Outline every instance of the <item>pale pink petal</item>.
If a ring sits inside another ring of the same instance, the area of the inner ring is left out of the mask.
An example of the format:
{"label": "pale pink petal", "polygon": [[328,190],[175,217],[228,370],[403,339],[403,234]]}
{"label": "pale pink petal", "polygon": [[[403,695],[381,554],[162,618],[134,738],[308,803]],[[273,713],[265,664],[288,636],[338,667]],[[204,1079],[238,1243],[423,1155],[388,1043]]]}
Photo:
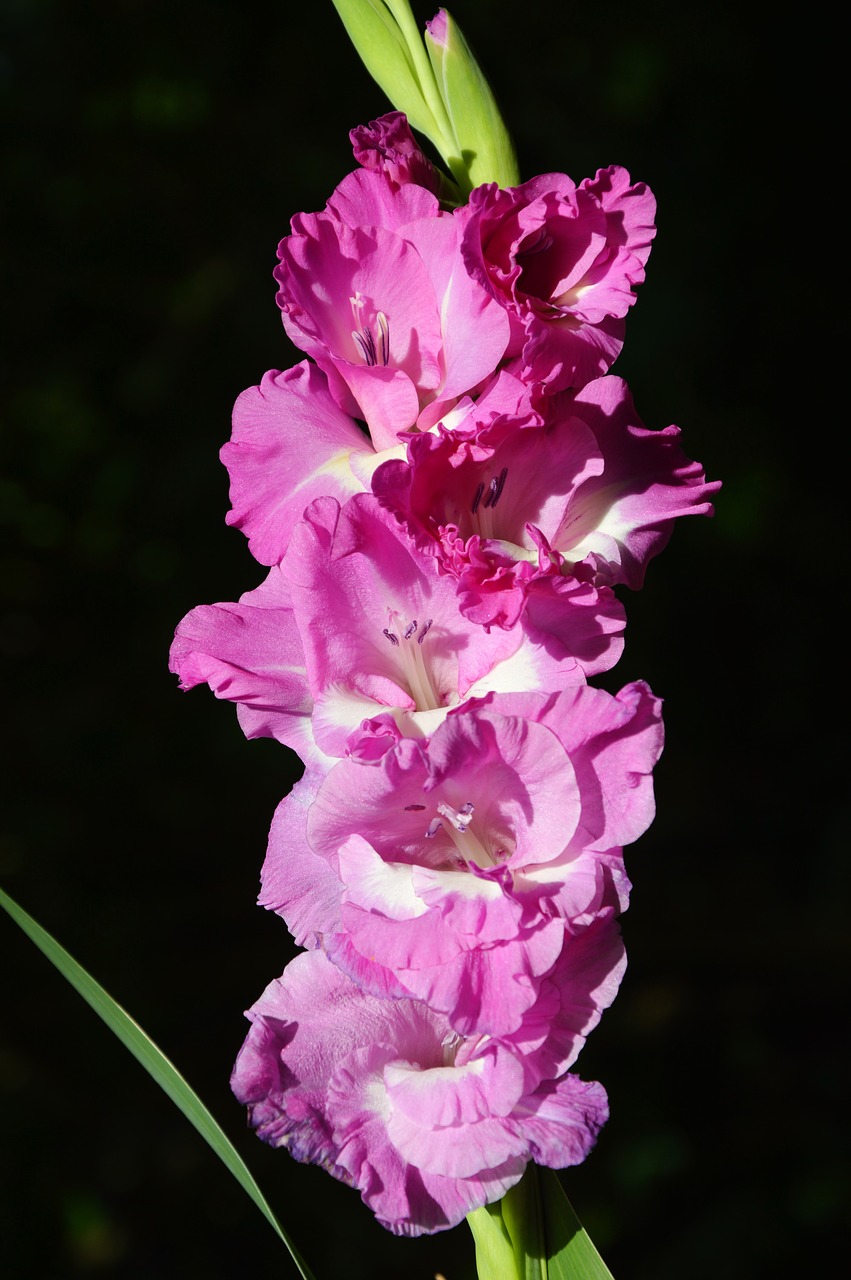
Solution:
{"label": "pale pink petal", "polygon": [[272,371],[264,375],[261,385],[242,392],[234,407],[232,440],[221,449],[221,460],[229,471],[232,508],[225,519],[246,533],[252,553],[262,564],[277,564],[285,553],[292,528],[312,499],[327,494],[342,500],[365,487],[351,469],[352,455],[373,455],[372,445],[354,421],[339,408],[329,392],[323,372],[305,361],[285,372]]}

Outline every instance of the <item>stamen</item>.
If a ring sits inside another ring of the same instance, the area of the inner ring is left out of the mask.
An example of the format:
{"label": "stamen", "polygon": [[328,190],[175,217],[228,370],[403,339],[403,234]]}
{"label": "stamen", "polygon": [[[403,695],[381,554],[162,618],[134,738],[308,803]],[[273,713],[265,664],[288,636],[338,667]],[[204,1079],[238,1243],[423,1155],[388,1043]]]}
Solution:
{"label": "stamen", "polygon": [[494,858],[471,827],[474,810],[473,802],[467,802],[457,809],[444,802],[437,804],[437,816],[433,818],[425,832],[425,838],[432,839],[442,827],[454,844],[464,866],[468,866],[473,863],[482,868],[494,866]]}
{"label": "stamen", "polygon": [[485,509],[495,507],[502,492],[507,474],[507,467],[504,467],[498,478],[497,476],[492,477],[489,484],[489,491],[483,505]]}
{"label": "stamen", "polygon": [[366,364],[371,367],[377,363],[376,356],[374,339],[370,328],[366,327],[362,332],[352,331],[352,336],[358,345],[360,349]]}
{"label": "stamen", "polygon": [[381,356],[381,361],[384,366],[387,366],[389,361],[389,322],[385,313],[379,311],[376,315],[376,321],[380,332]]}
{"label": "stamen", "polygon": [[[363,324],[365,301],[358,290],[349,298],[354,326],[352,336],[366,364],[371,367],[380,361],[371,327]],[[389,362],[389,320],[384,312],[374,313],[379,332],[380,356],[381,363],[386,367]]]}
{"label": "stamen", "polygon": [[454,1066],[455,1060],[459,1049],[463,1043],[464,1038],[455,1032],[449,1032],[442,1043],[443,1062],[445,1067],[449,1067]]}
{"label": "stamen", "polygon": [[[394,647],[399,648],[398,663],[403,686],[407,686],[418,712],[437,709],[443,705],[439,686],[434,683],[435,673],[431,670],[426,653],[422,648],[422,643],[432,624],[432,619],[428,619],[417,636],[419,622],[417,618],[407,623],[397,610],[388,607],[387,614],[389,626],[382,632]],[[398,632],[389,628],[398,628]]]}
{"label": "stamen", "polygon": [[404,806],[405,811],[423,811],[426,806],[422,804],[415,803]]}
{"label": "stamen", "polygon": [[471,508],[471,513],[476,514],[485,487],[483,482],[480,482],[477,488],[476,493]]}

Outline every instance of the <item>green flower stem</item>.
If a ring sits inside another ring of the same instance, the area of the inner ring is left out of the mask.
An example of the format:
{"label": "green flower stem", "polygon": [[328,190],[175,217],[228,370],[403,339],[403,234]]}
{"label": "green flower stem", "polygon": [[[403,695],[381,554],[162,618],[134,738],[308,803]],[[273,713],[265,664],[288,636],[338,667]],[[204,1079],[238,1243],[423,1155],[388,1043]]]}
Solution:
{"label": "green flower stem", "polygon": [[500,1201],[475,1211],[466,1217],[474,1237],[479,1280],[615,1280],[571,1207],[555,1171],[530,1164],[521,1180]]}
{"label": "green flower stem", "polygon": [[474,1238],[478,1280],[524,1280],[523,1272],[519,1271],[513,1245],[502,1215],[502,1201],[481,1207],[467,1215],[467,1221]]}

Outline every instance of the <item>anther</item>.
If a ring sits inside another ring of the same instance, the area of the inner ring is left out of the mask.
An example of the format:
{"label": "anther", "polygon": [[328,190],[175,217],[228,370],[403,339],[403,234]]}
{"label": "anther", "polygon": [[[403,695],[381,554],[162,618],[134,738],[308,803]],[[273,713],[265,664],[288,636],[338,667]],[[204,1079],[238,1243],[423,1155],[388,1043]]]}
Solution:
{"label": "anther", "polygon": [[495,507],[501,495],[507,475],[507,467],[504,467],[498,477],[494,476],[490,481],[488,494],[483,504],[486,509]]}
{"label": "anther", "polygon": [[383,631],[383,635],[390,641],[393,646],[398,647],[399,645],[399,641],[396,635],[389,631],[386,627]]}
{"label": "anther", "polygon": [[380,333],[381,357],[381,363],[387,367],[389,360],[389,322],[385,313],[379,311],[376,315],[376,320]]}
{"label": "anther", "polygon": [[484,491],[484,483],[480,482],[477,488],[476,493],[471,506],[472,515],[476,513]]}
{"label": "anther", "polygon": [[467,802],[459,810],[454,810],[447,804],[441,803],[437,806],[439,814],[443,816],[460,832],[465,832],[472,821],[474,807],[472,803]]}
{"label": "anther", "polygon": [[421,646],[428,632],[432,625],[433,619],[430,618],[424,625],[420,633],[417,638],[417,643]]}
{"label": "anther", "polygon": [[365,363],[371,367],[377,364],[374,338],[369,327],[367,327],[361,332],[352,330],[352,336],[358,345],[363,356]]}
{"label": "anther", "polygon": [[417,620],[412,621],[404,633],[404,639],[409,640],[413,636],[416,631],[417,627]]}

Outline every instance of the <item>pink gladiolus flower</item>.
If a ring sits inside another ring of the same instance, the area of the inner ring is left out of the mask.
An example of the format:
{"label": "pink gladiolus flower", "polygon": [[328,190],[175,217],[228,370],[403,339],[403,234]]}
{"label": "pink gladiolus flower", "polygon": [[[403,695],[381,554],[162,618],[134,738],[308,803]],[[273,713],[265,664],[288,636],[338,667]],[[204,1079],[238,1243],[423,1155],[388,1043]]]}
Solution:
{"label": "pink gladiolus flower", "polygon": [[[371,494],[363,493],[342,507],[332,497],[313,501],[293,532],[289,551],[282,565],[273,566],[262,586],[244,594],[238,602],[196,607],[178,625],[169,663],[186,690],[206,681],[217,696],[236,703],[240,724],[248,737],[271,736],[298,751],[311,767],[329,767],[329,759],[359,748],[351,740],[363,722],[390,710],[409,735],[429,734],[454,705],[495,690],[559,689],[584,682],[583,670],[574,661],[551,655],[545,642],[524,632],[486,631],[459,613],[454,583],[439,572],[435,558],[421,553],[398,522]],[[266,522],[256,525],[264,552],[288,532],[278,510],[270,501]]]}
{"label": "pink gladiolus flower", "polygon": [[643,279],[654,233],[655,200],[643,182],[631,185],[627,171],[615,165],[576,185],[564,174],[544,174],[510,190],[487,184],[472,191],[462,250],[470,273],[507,309],[512,321],[512,342],[508,353],[516,356],[524,380],[547,383],[549,391],[580,386],[608,370],[623,345],[624,318],[635,299],[634,289]]}
{"label": "pink gladiolus flower", "polygon": [[311,789],[306,801],[295,793],[281,804],[272,826],[260,902],[282,914],[299,942],[318,945],[365,990],[377,995],[413,995],[444,1013],[458,1033],[503,1035],[515,1031],[537,998],[542,979],[554,966],[567,932],[583,931],[598,915],[625,908],[629,887],[621,862],[621,845],[640,836],[654,816],[651,772],[662,747],[660,705],[644,685],[630,685],[617,696],[584,686],[548,697],[540,693],[493,695],[450,713],[427,741],[400,737],[391,722],[369,756],[353,755],[334,766],[318,787],[315,778],[298,786]]}
{"label": "pink gladiolus flower", "polygon": [[[420,546],[432,548],[444,572],[457,579],[461,608],[468,617],[487,626],[513,627],[525,612],[525,621],[550,634],[591,674],[607,669],[620,656],[621,607],[609,589],[618,584],[641,587],[647,562],[666,545],[678,516],[711,513],[709,497],[719,486],[706,482],[700,465],[688,460],[679,448],[677,427],[651,432],[641,425],[625,382],[612,376],[595,380],[580,391],[533,402],[528,389],[504,372],[458,426],[409,438],[407,461],[390,460],[373,472],[373,491],[389,507],[402,515]],[[510,405],[514,388],[518,412],[494,414],[493,405]],[[543,408],[546,420],[533,412],[533,403]]]}
{"label": "pink gladiolus flower", "polygon": [[317,951],[298,956],[247,1013],[252,1025],[230,1082],[238,1099],[249,1107],[250,1122],[264,1142],[286,1147],[296,1159],[321,1165],[339,1179],[357,1188],[380,1222],[394,1233],[412,1236],[450,1228],[476,1208],[500,1198],[521,1176],[529,1160],[558,1169],[583,1161],[608,1115],[603,1087],[581,1081],[560,1064],[576,1055],[585,1035],[614,994],[623,966],[622,949],[613,923],[602,920],[593,934],[576,942],[576,952],[547,990],[541,1006],[514,1038],[459,1037],[441,1016],[416,1000],[379,1000],[363,993]]}
{"label": "pink gladiolus flower", "polygon": [[424,409],[431,406],[425,425],[493,374],[506,349],[510,329],[506,313],[468,273],[460,254],[461,221],[439,211],[435,196],[413,183],[395,188],[382,173],[357,170],[339,185],[323,213],[298,215],[292,222],[293,233],[279,244],[278,299],[287,333],[327,374],[332,393],[344,411],[365,421],[376,449],[396,446],[398,433],[416,426]]}
{"label": "pink gladiolus flower", "polygon": [[307,676],[314,701],[313,722],[316,741],[327,754],[341,756],[351,744],[349,738],[362,721],[391,710],[407,735],[429,734],[454,704],[496,690],[558,689],[585,681],[578,664],[552,655],[543,642],[526,633],[486,632],[459,613],[454,583],[439,571],[435,557],[422,554],[393,515],[370,494],[355,495],[343,508],[331,498],[315,501],[295,530],[281,569],[289,585],[295,618],[304,646]]}

